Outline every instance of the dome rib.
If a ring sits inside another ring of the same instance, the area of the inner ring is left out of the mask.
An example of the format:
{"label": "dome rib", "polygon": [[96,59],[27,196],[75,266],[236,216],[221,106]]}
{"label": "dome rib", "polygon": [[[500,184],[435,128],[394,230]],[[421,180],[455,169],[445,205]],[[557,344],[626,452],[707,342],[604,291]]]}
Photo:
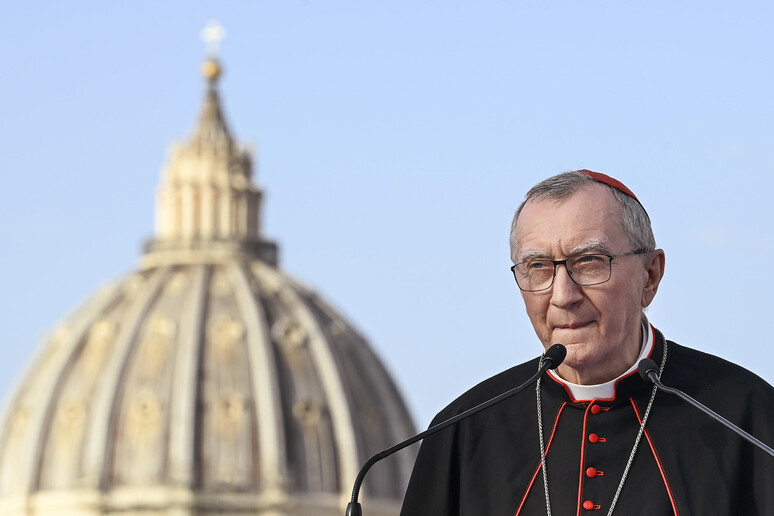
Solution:
{"label": "dome rib", "polygon": [[[375,353],[361,336],[347,325],[346,340],[330,340],[332,346],[346,345],[346,349],[339,348],[336,353],[342,378],[352,383],[345,385],[349,399],[349,406],[353,408],[361,426],[374,423],[374,419],[368,417],[373,409],[371,399],[378,399],[382,404],[379,411],[383,414],[377,424],[383,440],[380,444],[373,432],[362,431],[358,435],[362,438],[358,449],[362,456],[362,461],[385,448],[384,442],[396,443],[415,433],[411,418],[405,406],[402,402],[397,388]],[[393,479],[411,476],[415,455],[409,452],[402,452],[370,474],[365,481],[361,489],[362,496],[374,497],[391,495],[400,498],[403,493]],[[322,316],[332,321],[334,325],[346,325],[328,303],[314,295],[314,306],[321,311]],[[367,370],[367,380],[363,375]],[[365,380],[367,384],[358,383]]]}
{"label": "dome rib", "polygon": [[247,337],[246,347],[253,386],[255,410],[255,424],[258,431],[258,445],[260,460],[261,479],[265,483],[261,486],[270,494],[281,491],[287,475],[286,467],[287,461],[286,453],[285,432],[282,414],[281,389],[274,364],[276,363],[268,328],[263,312],[249,288],[250,282],[243,265],[234,263],[228,268],[232,279],[232,284],[236,286],[236,299],[246,325]]}
{"label": "dome rib", "polygon": [[86,483],[103,489],[107,489],[112,462],[118,412],[125,374],[132,354],[138,343],[136,337],[141,322],[149,311],[153,302],[172,271],[172,267],[163,267],[153,273],[147,287],[130,308],[125,318],[126,323],[119,330],[114,349],[102,372],[99,387],[96,391],[95,400],[86,425],[88,435],[84,457],[84,474]]}
{"label": "dome rib", "polygon": [[175,359],[176,365],[170,402],[169,468],[169,477],[175,483],[190,487],[196,484],[196,459],[194,451],[196,447],[196,424],[198,397],[197,383],[201,367],[200,363],[201,349],[204,343],[202,338],[207,287],[211,267],[202,265],[193,265],[191,286],[192,296],[189,303],[181,315],[179,340]]}
{"label": "dome rib", "polygon": [[[336,452],[338,457],[339,471],[337,482],[339,486],[351,485],[360,469],[360,459],[357,452],[357,441],[354,430],[355,422],[352,417],[347,401],[346,391],[332,352],[322,330],[314,316],[294,289],[285,287],[282,292],[286,299],[290,308],[298,319],[302,327],[306,328],[308,332],[308,345],[320,378],[330,412],[335,440],[337,444]],[[346,489],[339,487],[343,498],[347,497]],[[278,274],[273,269],[270,274]]]}
{"label": "dome rib", "polygon": [[[60,328],[59,332],[43,345],[37,357],[9,399],[13,401],[3,415],[2,424],[4,431],[1,442],[3,453],[0,459],[0,494],[25,495],[38,489],[40,469],[47,436],[60,385],[65,378],[84,334],[106,308],[122,295],[117,283],[99,292],[72,317],[68,326]],[[24,425],[28,432],[19,432],[18,436],[22,441],[19,447],[7,441],[15,426],[15,416],[19,410],[28,412],[22,416],[28,421]],[[18,461],[8,460],[7,452],[12,452],[18,457]],[[39,400],[48,400],[45,405]],[[36,403],[24,403],[32,400]]]}

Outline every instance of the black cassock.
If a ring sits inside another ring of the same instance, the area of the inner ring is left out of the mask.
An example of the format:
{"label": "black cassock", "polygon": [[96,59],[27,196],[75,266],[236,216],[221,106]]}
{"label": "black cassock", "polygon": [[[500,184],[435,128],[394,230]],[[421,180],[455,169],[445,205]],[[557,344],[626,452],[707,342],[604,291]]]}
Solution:
{"label": "black cassock", "polygon": [[[614,510],[615,515],[745,516],[774,515],[774,459],[677,397],[660,391],[656,395],[646,426]],[[471,516],[543,515],[547,514],[541,466],[535,388],[531,388],[427,439],[422,443],[400,516],[460,515]],[[607,515],[635,442],[653,387],[635,372],[617,381],[615,399],[574,401],[562,384],[544,374],[541,381],[542,422],[547,451],[546,468],[553,516]],[[667,353],[661,380],[668,386],[677,387],[769,445],[774,447],[774,388],[753,373],[722,359],[666,341]],[[537,369],[537,359],[502,372],[474,387],[441,411],[431,424],[438,423],[526,381]],[[651,357],[661,366],[665,341],[657,330]]]}

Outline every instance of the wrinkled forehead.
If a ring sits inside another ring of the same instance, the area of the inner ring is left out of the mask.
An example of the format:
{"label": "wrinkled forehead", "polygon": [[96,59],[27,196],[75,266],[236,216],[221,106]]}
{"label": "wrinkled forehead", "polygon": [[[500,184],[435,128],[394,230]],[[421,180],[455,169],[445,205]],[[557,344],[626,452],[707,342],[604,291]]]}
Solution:
{"label": "wrinkled forehead", "polygon": [[620,252],[619,247],[627,247],[628,239],[623,227],[621,206],[609,189],[602,185],[590,184],[566,199],[558,200],[550,198],[534,198],[526,203],[518,219],[516,229],[516,252],[518,257],[551,257],[556,258],[594,252],[610,254]]}

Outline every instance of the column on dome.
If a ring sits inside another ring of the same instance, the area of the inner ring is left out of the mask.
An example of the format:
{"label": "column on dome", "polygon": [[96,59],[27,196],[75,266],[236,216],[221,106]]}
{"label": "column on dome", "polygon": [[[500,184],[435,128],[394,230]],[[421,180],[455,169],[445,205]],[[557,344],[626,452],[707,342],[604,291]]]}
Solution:
{"label": "column on dome", "polygon": [[200,210],[201,222],[199,229],[201,237],[205,239],[212,239],[215,235],[215,229],[217,226],[217,221],[215,217],[216,212],[213,205],[216,201],[217,197],[214,189],[211,184],[206,183],[201,186],[199,210]]}

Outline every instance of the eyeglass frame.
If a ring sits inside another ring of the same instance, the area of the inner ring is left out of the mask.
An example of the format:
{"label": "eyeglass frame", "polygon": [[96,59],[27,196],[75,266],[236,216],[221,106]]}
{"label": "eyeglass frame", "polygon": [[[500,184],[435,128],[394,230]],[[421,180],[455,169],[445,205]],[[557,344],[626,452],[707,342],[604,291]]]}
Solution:
{"label": "eyeglass frame", "polygon": [[[612,255],[604,253],[591,253],[583,254],[573,257],[560,260],[550,260],[544,259],[528,260],[512,265],[510,269],[519,289],[525,292],[541,292],[550,289],[555,281],[558,265],[564,265],[570,279],[578,286],[594,286],[606,283],[612,278],[612,262],[614,258],[633,255],[647,254],[649,251],[646,249],[639,249],[633,251]],[[567,267],[567,262],[584,257],[585,256],[606,256],[609,260],[608,264],[609,268],[609,273],[608,278],[602,281],[588,284],[582,284],[577,282],[570,271]],[[517,266],[531,261],[539,261],[553,264],[553,272],[550,283],[545,287],[540,289],[532,290],[522,288],[517,278],[515,269]]]}

